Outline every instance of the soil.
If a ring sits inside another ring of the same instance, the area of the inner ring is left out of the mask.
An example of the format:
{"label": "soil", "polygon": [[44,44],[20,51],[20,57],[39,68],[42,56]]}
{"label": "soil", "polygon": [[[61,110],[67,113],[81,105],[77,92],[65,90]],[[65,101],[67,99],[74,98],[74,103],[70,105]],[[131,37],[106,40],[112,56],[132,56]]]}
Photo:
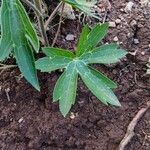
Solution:
{"label": "soil", "polygon": [[[127,13],[123,11],[127,1],[110,0],[111,10],[107,15],[106,21],[114,21],[117,19],[121,19],[121,23],[114,28],[110,28],[108,36],[102,42],[111,42],[117,35],[120,45],[130,53],[118,63],[114,65],[93,65],[119,84],[115,92],[121,103],[122,107],[105,106],[90,93],[80,79],[78,83],[78,89],[76,103],[71,110],[71,113],[65,118],[60,114],[57,103],[52,103],[52,94],[55,83],[61,73],[59,72],[54,72],[51,74],[44,73],[44,74],[39,73],[40,82],[42,88],[40,93],[36,91],[22,78],[18,69],[14,68],[0,72],[0,149],[3,150],[80,150],[117,150],[119,144],[126,132],[126,130],[129,124],[139,110],[146,105],[146,102],[150,100],[150,76],[146,75],[146,64],[150,55],[150,10],[149,6],[141,6],[138,0],[133,0],[134,4],[131,12]],[[135,129],[135,135],[129,144],[127,145],[126,150],[150,150],[150,110],[148,110],[138,123]],[[73,50],[77,42],[82,25],[78,20],[79,19],[73,21],[69,20],[65,20],[62,26],[61,32],[56,43],[57,46]],[[65,37],[68,33],[75,34],[75,41],[65,41]],[[50,42],[55,34],[56,28],[54,28],[53,33],[51,30]],[[15,61],[11,59],[6,62],[10,64]],[[133,39],[138,39],[139,43],[135,43]],[[56,7],[57,2],[53,3]]]}

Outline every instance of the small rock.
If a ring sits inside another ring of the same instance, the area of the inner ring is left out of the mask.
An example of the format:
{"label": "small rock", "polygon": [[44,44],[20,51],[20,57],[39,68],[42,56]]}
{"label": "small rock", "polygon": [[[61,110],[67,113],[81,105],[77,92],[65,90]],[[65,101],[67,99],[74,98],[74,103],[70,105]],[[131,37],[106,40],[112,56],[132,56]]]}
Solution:
{"label": "small rock", "polygon": [[145,55],[145,51],[143,51],[140,53],[144,56]]}
{"label": "small rock", "polygon": [[118,37],[116,37],[118,36],[114,37],[113,41],[116,42],[118,41]]}
{"label": "small rock", "polygon": [[137,24],[136,20],[132,20],[130,23],[130,24],[133,28],[136,24],[137,26]]}
{"label": "small rock", "polygon": [[131,2],[128,2],[124,10],[126,13],[133,11],[132,10],[132,6],[133,8],[134,3],[130,1]]}
{"label": "small rock", "polygon": [[116,23],[111,21],[109,23],[109,27],[115,28],[116,27]]}
{"label": "small rock", "polygon": [[18,122],[19,123],[20,123],[25,119],[23,117],[19,119]]}
{"label": "small rock", "polygon": [[74,41],[75,37],[73,34],[68,34],[65,39],[68,41]]}
{"label": "small rock", "polygon": [[70,118],[73,119],[75,119],[76,116],[75,115],[72,111],[70,114]]}
{"label": "small rock", "polygon": [[[65,2],[63,13],[62,16],[67,19],[74,20],[76,19],[73,8],[72,7],[70,4],[66,4]],[[62,10],[62,5],[58,10],[58,14],[60,15]]]}
{"label": "small rock", "polygon": [[116,24],[120,24],[121,22],[121,20],[120,19],[116,19],[115,22]]}
{"label": "small rock", "polygon": [[139,40],[137,39],[135,39],[133,40],[134,44],[139,44]]}

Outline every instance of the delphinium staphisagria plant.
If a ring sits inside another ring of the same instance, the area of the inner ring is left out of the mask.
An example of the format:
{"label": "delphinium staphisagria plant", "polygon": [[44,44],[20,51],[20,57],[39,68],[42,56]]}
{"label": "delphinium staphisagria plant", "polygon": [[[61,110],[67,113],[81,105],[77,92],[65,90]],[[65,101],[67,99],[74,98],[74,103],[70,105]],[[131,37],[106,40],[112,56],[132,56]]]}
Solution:
{"label": "delphinium staphisagria plant", "polygon": [[6,59],[12,51],[15,57],[20,70],[28,82],[32,84],[32,86],[36,88],[38,90],[40,89],[38,80],[37,76],[37,72],[35,66],[35,61],[33,53],[33,49],[36,52],[40,51],[39,50],[39,41],[36,33],[34,29],[24,8],[19,0],[2,0],[1,10],[0,14],[1,14],[0,20],[1,24],[1,30],[0,51],[0,61],[2,61]]}
{"label": "delphinium staphisagria plant", "polygon": [[115,63],[125,56],[128,53],[122,49],[118,48],[118,45],[114,43],[102,45],[103,46],[96,47],[100,41],[104,38],[108,31],[108,22],[103,24],[97,24],[91,31],[87,25],[83,28],[75,53],[71,52],[71,51],[59,48],[47,47],[43,48],[43,52],[45,53],[46,57],[41,58],[36,61],[36,68],[44,72],[50,72],[59,69],[64,68],[64,71],[58,80],[55,86],[53,93],[53,102],[59,102],[59,106],[61,113],[65,116],[67,115],[71,108],[75,103],[77,86],[78,77],[79,75],[85,84],[94,95],[106,105],[111,104],[111,105],[120,106],[120,104],[117,98],[114,94],[112,90],[118,86],[116,84],[100,72],[89,65],[97,63],[100,64],[108,64]]}

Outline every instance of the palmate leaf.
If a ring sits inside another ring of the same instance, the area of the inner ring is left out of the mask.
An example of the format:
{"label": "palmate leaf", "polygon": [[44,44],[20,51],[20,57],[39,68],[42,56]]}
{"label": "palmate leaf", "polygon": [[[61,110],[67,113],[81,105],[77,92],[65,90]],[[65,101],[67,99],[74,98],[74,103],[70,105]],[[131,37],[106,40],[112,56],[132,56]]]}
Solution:
{"label": "palmate leaf", "polygon": [[0,61],[3,61],[10,54],[11,50],[13,50],[20,70],[28,82],[32,84],[33,88],[34,87],[38,90],[40,89],[39,86],[36,69],[35,68],[32,46],[37,53],[39,49],[39,41],[37,37],[36,33],[31,23],[30,22],[28,17],[22,5],[19,0],[15,0],[7,1],[9,0],[4,0],[2,1],[1,12],[1,32],[2,32],[0,44]]}
{"label": "palmate leaf", "polygon": [[47,56],[36,61],[36,68],[42,71],[47,72],[53,71],[58,69],[65,68],[65,70],[58,80],[55,86],[53,94],[53,102],[59,102],[59,107],[61,112],[64,116],[68,113],[72,106],[75,102],[77,83],[78,73],[81,77],[81,78],[85,84],[94,95],[106,105],[111,104],[111,105],[120,106],[120,104],[117,98],[114,94],[111,89],[117,88],[117,85],[112,81],[100,72],[88,65],[94,63],[107,64],[117,62],[121,58],[125,56],[126,52],[123,50],[118,48],[118,45],[114,44],[114,43],[102,46],[95,48],[100,40],[107,34],[108,24],[96,25],[90,32],[88,25],[84,27],[80,37],[76,52],[75,54],[67,50],[55,48],[44,48],[43,51]]}
{"label": "palmate leaf", "polygon": [[100,18],[96,15],[94,8],[97,2],[97,0],[93,0],[89,1],[85,0],[61,0],[63,1],[70,4],[74,7],[77,8],[85,13],[89,16],[91,16],[98,19]]}

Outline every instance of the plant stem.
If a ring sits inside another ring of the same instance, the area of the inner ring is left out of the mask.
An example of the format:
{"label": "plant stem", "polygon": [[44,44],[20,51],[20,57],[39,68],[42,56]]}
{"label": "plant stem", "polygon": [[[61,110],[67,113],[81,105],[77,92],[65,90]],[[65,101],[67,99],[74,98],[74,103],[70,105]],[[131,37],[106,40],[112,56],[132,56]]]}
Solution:
{"label": "plant stem", "polygon": [[46,30],[48,26],[57,12],[59,8],[60,8],[63,3],[64,2],[60,2],[57,7],[56,7],[52,13],[49,17],[45,24],[45,30]]}
{"label": "plant stem", "polygon": [[[39,26],[41,31],[42,37],[44,40],[44,44],[45,46],[49,46],[48,38],[46,34],[46,29],[45,31],[44,24],[43,17],[38,15],[39,14],[37,14]],[[42,7],[41,9],[42,3],[41,5],[41,0],[34,0],[35,5],[36,7],[40,12],[41,14],[42,11]]]}
{"label": "plant stem", "polygon": [[25,4],[33,9],[38,15],[38,16],[42,16],[41,12],[34,6],[36,5],[33,5],[30,1],[26,0],[22,0]]}
{"label": "plant stem", "polygon": [[65,3],[62,3],[62,7],[60,17],[58,28],[54,39],[52,44],[52,48],[55,44],[60,31],[62,20],[62,16],[64,9],[64,7]]}

